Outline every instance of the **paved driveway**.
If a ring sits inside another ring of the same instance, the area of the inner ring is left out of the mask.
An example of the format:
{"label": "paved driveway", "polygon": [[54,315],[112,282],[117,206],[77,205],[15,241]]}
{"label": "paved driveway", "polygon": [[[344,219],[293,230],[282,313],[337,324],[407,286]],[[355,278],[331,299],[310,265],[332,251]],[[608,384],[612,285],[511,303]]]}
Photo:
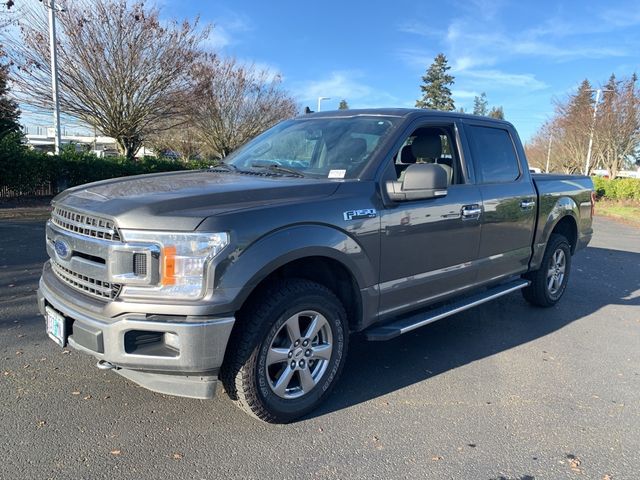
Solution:
{"label": "paved driveway", "polygon": [[92,479],[111,478],[329,478],[608,479],[636,479],[640,472],[640,230],[598,218],[592,246],[576,256],[569,287],[561,304],[547,311],[530,307],[516,293],[380,345],[353,337],[345,373],[327,404],[308,418],[292,425],[274,426],[255,422],[232,405],[221,391],[213,402],[168,397],[141,389],[115,374],[95,369],[95,360],[74,351],[63,350],[47,339],[35,303],[35,291],[44,254],[42,221],[0,221],[0,479],[81,478]]}

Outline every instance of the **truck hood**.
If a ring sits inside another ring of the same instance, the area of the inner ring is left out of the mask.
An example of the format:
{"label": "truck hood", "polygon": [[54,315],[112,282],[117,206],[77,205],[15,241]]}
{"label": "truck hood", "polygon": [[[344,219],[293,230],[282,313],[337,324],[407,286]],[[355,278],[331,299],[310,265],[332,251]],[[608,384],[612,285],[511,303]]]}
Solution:
{"label": "truck hood", "polygon": [[53,206],[65,206],[81,211],[114,218],[121,229],[149,229],[181,231],[192,231],[207,217],[232,211],[282,203],[297,203],[332,195],[341,183],[334,180],[288,177],[279,177],[200,170],[196,171],[162,173],[107,180],[83,185],[66,190],[53,199]]}

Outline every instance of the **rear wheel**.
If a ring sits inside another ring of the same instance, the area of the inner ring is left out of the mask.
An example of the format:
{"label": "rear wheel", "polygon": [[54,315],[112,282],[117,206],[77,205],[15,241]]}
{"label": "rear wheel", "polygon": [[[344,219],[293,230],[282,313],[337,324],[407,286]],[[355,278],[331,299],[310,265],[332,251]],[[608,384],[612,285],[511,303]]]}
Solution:
{"label": "rear wheel", "polygon": [[241,315],[239,327],[232,337],[221,375],[227,394],[246,412],[264,421],[274,423],[286,423],[306,414],[318,406],[331,391],[340,373],[346,356],[348,336],[345,310],[335,294],[322,285],[303,279],[291,279],[279,282],[262,293]]}
{"label": "rear wheel", "polygon": [[533,305],[544,307],[549,307],[555,305],[561,298],[565,290],[569,278],[571,263],[571,249],[568,241],[563,235],[555,234],[551,234],[548,244],[539,269],[529,273],[524,277],[531,281],[531,285],[522,290],[524,298]]}

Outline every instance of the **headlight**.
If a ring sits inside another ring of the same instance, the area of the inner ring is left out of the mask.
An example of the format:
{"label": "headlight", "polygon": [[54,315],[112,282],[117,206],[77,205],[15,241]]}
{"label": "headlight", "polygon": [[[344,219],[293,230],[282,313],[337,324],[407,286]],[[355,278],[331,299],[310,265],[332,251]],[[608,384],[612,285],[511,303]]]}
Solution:
{"label": "headlight", "polygon": [[195,299],[204,295],[205,283],[205,274],[208,263],[229,243],[228,233],[174,233],[132,230],[121,230],[122,235],[125,242],[131,242],[158,245],[160,249],[159,266],[159,281],[158,285],[142,286],[124,285],[121,295],[127,297],[137,297],[152,298],[163,297],[179,299]]}

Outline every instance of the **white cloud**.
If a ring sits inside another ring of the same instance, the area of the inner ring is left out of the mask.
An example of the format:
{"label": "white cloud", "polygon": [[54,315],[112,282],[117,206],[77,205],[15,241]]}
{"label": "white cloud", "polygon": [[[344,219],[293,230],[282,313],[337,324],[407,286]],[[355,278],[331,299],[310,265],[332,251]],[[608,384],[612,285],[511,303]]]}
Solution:
{"label": "white cloud", "polygon": [[441,37],[446,33],[436,27],[431,26],[419,21],[411,20],[402,23],[397,27],[399,32],[406,33],[428,37],[435,37],[433,38]]}
{"label": "white cloud", "polygon": [[396,56],[407,65],[413,68],[422,70],[432,63],[435,53],[427,52],[423,50],[412,48],[405,48],[397,51]]}
{"label": "white cloud", "polygon": [[625,6],[619,9],[603,8],[600,15],[600,19],[603,20],[606,25],[612,29],[623,28],[639,25],[640,23],[640,11],[637,4],[633,5]]}
{"label": "white cloud", "polygon": [[280,69],[280,68],[273,64],[266,62],[247,59],[242,59],[242,58],[237,60],[239,63],[248,66],[252,66],[255,72],[259,74],[264,72],[266,76],[267,81],[272,81],[278,78],[284,82],[285,78]]}
{"label": "white cloud", "polygon": [[[640,11],[632,8],[606,9],[600,18],[592,17],[581,18],[577,16],[566,19],[559,16],[551,16],[542,23],[520,31],[510,31],[498,18],[500,4],[490,0],[474,0],[458,5],[463,13],[444,26],[445,30],[438,33],[430,26],[432,22],[416,20],[400,24],[397,28],[400,32],[433,39],[427,53],[414,48],[401,48],[396,55],[411,67],[429,65],[437,51],[444,51],[451,60],[454,73],[459,73],[473,68],[492,66],[512,60],[528,57],[549,59],[558,62],[586,58],[626,57],[635,55],[638,45],[633,45],[634,41],[620,37],[614,42],[608,33],[615,32],[616,28],[640,25]],[[606,35],[605,42],[597,34]]]}
{"label": "white cloud", "polygon": [[472,79],[477,80],[476,84],[481,85],[483,84],[487,87],[509,87],[529,90],[530,91],[543,89],[548,87],[547,84],[539,80],[532,74],[525,74],[509,73],[498,70],[470,70],[465,72],[465,76]]}
{"label": "white cloud", "polygon": [[203,48],[214,51],[219,50],[227,46],[231,43],[231,34],[223,27],[218,26],[214,26],[214,27],[207,38],[203,43]]}
{"label": "white cloud", "polygon": [[233,14],[226,17],[218,19],[213,22],[213,27],[209,34],[208,38],[203,43],[203,47],[213,51],[218,51],[223,49],[238,42],[238,38],[243,34],[252,30],[252,25],[248,18],[237,14]]}
{"label": "white cloud", "polygon": [[455,59],[452,65],[452,71],[455,73],[461,73],[476,67],[493,65],[496,61],[491,57],[479,57],[463,56]]}
{"label": "white cloud", "polygon": [[293,93],[303,104],[307,104],[313,109],[319,96],[330,97],[334,104],[345,98],[352,108],[364,108],[397,105],[398,99],[392,95],[372,87],[361,80],[363,76],[359,71],[333,71],[326,77],[321,79],[298,82],[292,86]]}
{"label": "white cloud", "polygon": [[321,96],[327,96],[353,99],[355,100],[367,97],[371,94],[372,88],[367,85],[356,80],[352,77],[359,75],[351,72],[341,71],[334,71],[326,78],[319,80],[311,80],[299,86],[296,90],[299,96],[305,100],[314,99]]}
{"label": "white cloud", "polygon": [[454,98],[454,99],[459,100],[472,99],[481,94],[474,90],[453,89],[452,94]]}

